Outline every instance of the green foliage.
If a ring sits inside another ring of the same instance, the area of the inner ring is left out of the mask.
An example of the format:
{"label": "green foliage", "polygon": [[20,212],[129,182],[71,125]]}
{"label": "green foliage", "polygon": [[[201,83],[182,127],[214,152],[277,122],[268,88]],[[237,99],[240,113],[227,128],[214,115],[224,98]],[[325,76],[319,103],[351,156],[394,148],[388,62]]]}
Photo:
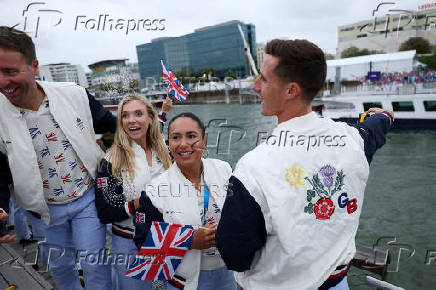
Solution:
{"label": "green foliage", "polygon": [[326,61],[327,60],[331,60],[335,59],[335,56],[332,54],[330,54],[326,53],[325,56]]}
{"label": "green foliage", "polygon": [[432,52],[432,48],[428,40],[422,37],[411,37],[400,45],[399,51],[414,50],[416,50],[417,55],[418,54],[427,54]]}
{"label": "green foliage", "polygon": [[337,174],[335,182],[335,186],[331,193],[332,195],[336,192],[341,190],[342,186],[344,185],[343,180],[345,176],[343,173],[343,170],[342,170],[337,173]]}
{"label": "green foliage", "polygon": [[173,74],[175,75],[177,79],[182,80],[189,75],[184,71],[178,71]]}
{"label": "green foliage", "polygon": [[418,57],[418,61],[426,65],[433,70],[436,70],[436,55],[435,53],[429,56],[422,56]]}
{"label": "green foliage", "polygon": [[314,206],[313,204],[309,202],[307,206],[304,208],[304,212],[311,214],[314,212]]}
{"label": "green foliage", "polygon": [[226,74],[226,77],[230,77],[234,79],[237,79],[237,76],[230,70],[228,70]]}
{"label": "green foliage", "polygon": [[305,177],[305,181],[306,180],[312,185],[313,189],[320,197],[325,197],[323,196],[329,197],[329,195],[327,191],[325,189],[322,183],[319,178],[318,174],[314,174],[312,180],[307,177]]}
{"label": "green foliage", "polygon": [[360,56],[375,54],[383,54],[387,52],[383,51],[373,50],[364,49],[360,49],[354,46],[352,46],[342,51],[341,56],[341,58],[346,58]]}
{"label": "green foliage", "polygon": [[139,84],[138,80],[134,79],[135,80],[131,80],[129,83],[129,89],[134,91],[137,92],[139,91]]}
{"label": "green foliage", "polygon": [[216,72],[214,68],[212,67],[207,67],[203,68],[203,69],[201,73],[202,75],[206,75],[206,77],[210,74],[212,77],[215,76]]}

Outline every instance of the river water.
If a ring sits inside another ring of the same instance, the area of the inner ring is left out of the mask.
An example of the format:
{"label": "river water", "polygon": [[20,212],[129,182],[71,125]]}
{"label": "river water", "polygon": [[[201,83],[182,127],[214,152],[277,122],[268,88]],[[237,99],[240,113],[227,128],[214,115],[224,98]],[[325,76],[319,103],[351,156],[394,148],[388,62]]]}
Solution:
{"label": "river water", "polygon": [[[393,132],[387,135],[387,143],[376,154],[371,165],[356,243],[388,251],[391,255],[391,263],[388,268],[387,282],[406,289],[436,289],[436,139],[436,132],[427,131],[407,132]],[[169,114],[169,119],[179,113],[189,111],[198,115],[207,126],[209,156],[227,161],[234,167],[236,163],[242,155],[255,147],[275,126],[277,122],[274,117],[263,117],[260,113],[260,105],[217,104],[215,105],[195,105],[175,106]],[[377,275],[352,267],[349,273],[348,280],[351,289],[375,289],[365,285],[365,276],[369,274],[379,279]]]}

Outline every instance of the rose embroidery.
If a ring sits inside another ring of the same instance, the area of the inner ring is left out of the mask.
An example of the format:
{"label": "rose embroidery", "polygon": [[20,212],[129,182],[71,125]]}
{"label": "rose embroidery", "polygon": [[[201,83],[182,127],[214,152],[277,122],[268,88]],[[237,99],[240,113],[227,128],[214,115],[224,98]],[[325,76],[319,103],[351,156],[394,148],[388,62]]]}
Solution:
{"label": "rose embroidery", "polygon": [[334,213],[335,207],[331,199],[329,198],[323,197],[318,200],[315,205],[315,210],[314,210],[316,218],[319,219],[330,219],[330,216]]}

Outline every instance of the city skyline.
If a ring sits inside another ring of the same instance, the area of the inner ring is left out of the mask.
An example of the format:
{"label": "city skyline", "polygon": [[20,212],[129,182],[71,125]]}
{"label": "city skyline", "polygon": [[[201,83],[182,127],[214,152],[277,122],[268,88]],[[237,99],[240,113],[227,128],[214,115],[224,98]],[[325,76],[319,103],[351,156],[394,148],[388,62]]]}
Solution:
{"label": "city skyline", "polygon": [[[183,1],[176,6],[168,1],[147,1],[146,3],[134,0],[129,0],[122,3],[115,1],[89,1],[79,0],[74,2],[47,0],[37,1],[9,0],[0,0],[0,25],[15,26],[22,31],[26,24],[26,30],[33,38],[36,45],[37,56],[41,65],[64,62],[81,65],[88,72],[88,64],[107,59],[129,58],[129,62],[137,62],[136,45],[147,43],[156,38],[165,37],[175,37],[191,33],[198,29],[232,20],[238,20],[248,24],[254,24],[256,28],[256,39],[259,44],[275,38],[305,38],[317,44],[327,53],[335,54],[337,45],[337,27],[361,20],[373,18],[373,12],[382,1],[375,1],[371,3],[363,0],[352,2],[341,0],[333,2],[312,1],[297,3],[290,3],[286,1],[264,1],[236,2],[232,1],[208,2]],[[385,15],[389,9],[418,10],[418,6],[431,3],[433,1],[420,1],[405,0],[395,1],[395,5],[382,4],[374,14],[379,17]]]}

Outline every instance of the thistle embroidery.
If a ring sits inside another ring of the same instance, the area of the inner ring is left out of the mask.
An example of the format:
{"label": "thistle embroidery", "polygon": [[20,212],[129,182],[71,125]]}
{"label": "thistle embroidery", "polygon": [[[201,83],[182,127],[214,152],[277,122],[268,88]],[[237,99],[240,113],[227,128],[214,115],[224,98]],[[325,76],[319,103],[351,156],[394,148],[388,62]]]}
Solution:
{"label": "thistle embroidery", "polygon": [[306,184],[303,177],[306,175],[306,170],[301,168],[299,168],[297,163],[294,163],[292,167],[286,169],[286,176],[285,174],[286,181],[288,181],[291,187],[294,186],[297,190],[300,185],[305,186]]}
{"label": "thistle embroidery", "polygon": [[[316,219],[329,219],[335,210],[335,206],[331,199],[333,195],[341,190],[344,185],[343,181],[345,176],[342,170],[338,171],[331,165],[325,165],[315,174],[310,178],[305,176],[305,180],[313,187],[307,190],[307,197],[308,205],[304,208],[304,212],[311,214],[315,213]],[[319,198],[316,203],[312,203],[313,198],[317,195]],[[319,175],[319,174],[321,175],[321,180]]]}

